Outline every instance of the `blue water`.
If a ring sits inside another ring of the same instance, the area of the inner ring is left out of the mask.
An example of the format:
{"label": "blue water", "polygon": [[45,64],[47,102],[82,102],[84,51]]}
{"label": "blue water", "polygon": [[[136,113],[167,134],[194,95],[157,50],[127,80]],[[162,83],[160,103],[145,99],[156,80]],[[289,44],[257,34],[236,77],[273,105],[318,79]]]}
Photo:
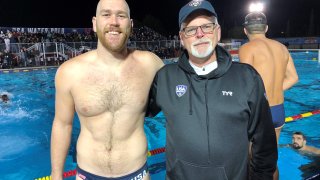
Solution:
{"label": "blue water", "polygon": [[[8,180],[25,179],[34,179],[50,175],[50,139],[52,122],[54,114],[54,75],[57,69],[48,69],[35,71],[3,74],[5,73],[0,73],[0,93],[8,93],[11,100],[8,104],[0,103],[0,179]],[[299,83],[285,93],[285,100],[286,116],[291,116],[320,109],[320,64],[316,61],[294,60],[300,80]],[[300,154],[289,148],[279,148],[279,160],[278,164],[280,171],[280,179],[298,180],[316,173],[316,169],[303,170],[299,170],[315,161],[312,157]],[[320,115],[316,115],[286,124],[282,131],[279,144],[287,144],[291,142],[291,136],[294,131],[303,131],[307,136],[308,144],[320,148],[320,131],[318,130],[320,126]],[[145,125],[145,130],[147,135],[149,150],[164,147],[165,141],[165,120],[161,113],[154,119],[146,118]],[[164,179],[165,173],[165,154],[161,153],[148,158],[148,162],[150,166],[150,170],[153,180],[160,180]],[[74,157],[75,153],[74,146],[72,146],[69,151],[65,167],[65,171],[67,171],[75,169]],[[79,132],[79,124],[76,119],[74,126],[72,138],[72,145],[76,143],[77,136]]]}
{"label": "blue water", "polygon": [[[285,103],[286,117],[304,113],[320,109],[320,65],[317,61],[297,60],[294,62],[299,76],[299,82],[291,89],[285,92]],[[316,157],[308,155],[302,155],[290,148],[279,148],[279,159],[278,164],[280,171],[280,175],[281,179],[288,180],[286,179],[295,180],[304,179],[320,172],[320,157]],[[307,145],[316,146],[314,147],[320,148],[320,114],[309,117],[293,122],[287,123],[282,130],[281,135],[279,140],[279,144],[287,144],[291,143],[292,133],[296,131],[301,131],[307,136]],[[302,168],[309,166],[311,166],[301,171],[297,169]],[[312,165],[316,161],[318,165]]]}

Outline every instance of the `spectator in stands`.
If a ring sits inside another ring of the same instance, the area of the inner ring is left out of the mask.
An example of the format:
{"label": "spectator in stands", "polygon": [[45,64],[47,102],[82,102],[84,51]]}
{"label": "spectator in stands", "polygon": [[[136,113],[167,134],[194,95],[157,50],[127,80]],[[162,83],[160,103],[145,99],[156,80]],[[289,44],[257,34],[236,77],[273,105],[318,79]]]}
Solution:
{"label": "spectator in stands", "polygon": [[3,69],[3,62],[4,64],[3,59],[3,54],[4,53],[0,52],[0,69]]}
{"label": "spectator in stands", "polygon": [[35,59],[33,51],[34,51],[33,49],[30,53],[28,50],[27,55],[28,62],[27,60],[27,66],[34,66],[35,64]]}
{"label": "spectator in stands", "polygon": [[5,49],[6,51],[10,51],[10,42],[9,35],[8,37],[9,31],[4,38],[5,45]]}
{"label": "spectator in stands", "polygon": [[18,41],[17,43],[17,37],[16,39],[17,34],[14,30],[13,32],[8,33],[8,35],[10,43],[10,52],[15,53],[19,53],[18,44],[17,46]]}
{"label": "spectator in stands", "polygon": [[[268,28],[266,16],[260,12],[255,12],[248,14],[245,18],[244,27],[244,31],[250,41],[239,48],[239,56],[240,62],[252,65],[258,72],[261,76],[263,80],[272,115],[273,122],[277,137],[278,142],[281,130],[285,123],[284,100],[284,91],[293,86],[298,80],[298,76],[292,59],[286,47],[282,44],[274,40],[267,38],[266,35]],[[274,179],[278,179],[278,171],[275,172]]]}
{"label": "spectator in stands", "polygon": [[28,66],[27,65],[27,60],[28,62],[27,57],[26,49],[24,46],[20,51],[20,64],[24,67]]}
{"label": "spectator in stands", "polygon": [[[273,126],[268,102],[264,95],[265,91],[261,77],[251,66],[232,62],[232,58],[227,51],[218,45],[221,35],[221,29],[217,19],[217,14],[209,1],[202,1],[194,0],[182,7],[179,13],[179,22],[181,43],[185,49],[178,62],[178,63],[165,66],[157,72],[150,94],[150,115],[156,115],[161,109],[166,117],[166,130],[167,134],[166,147],[166,179],[171,180],[179,179],[183,180],[226,179],[238,180],[253,179],[271,179],[276,168],[277,156],[277,148],[275,132]],[[252,158],[248,158],[250,141],[252,144]],[[249,176],[249,170],[252,171]]]}
{"label": "spectator in stands", "polygon": [[3,63],[2,68],[13,68],[14,66],[14,59],[13,54],[6,50],[5,50],[3,54],[2,55],[3,59]]}
{"label": "spectator in stands", "polygon": [[127,48],[127,42],[133,26],[128,5],[125,0],[99,0],[96,11],[96,16],[92,18],[93,28],[98,37],[98,44],[97,49],[80,55],[62,64],[57,71],[55,82],[56,92],[56,107],[52,130],[51,148],[52,180],[63,179],[63,169],[71,138],[73,118],[76,110],[80,121],[81,129],[77,144],[77,179],[149,179],[149,175],[146,162],[147,158],[147,142],[143,125],[149,90],[156,71],[163,66],[162,60],[152,53],[145,51],[132,50]]}
{"label": "spectator in stands", "polygon": [[43,58],[41,63],[41,59],[43,57],[40,57],[40,51],[38,49],[34,49],[32,52],[32,56],[34,57],[35,66],[38,66],[43,65]]}

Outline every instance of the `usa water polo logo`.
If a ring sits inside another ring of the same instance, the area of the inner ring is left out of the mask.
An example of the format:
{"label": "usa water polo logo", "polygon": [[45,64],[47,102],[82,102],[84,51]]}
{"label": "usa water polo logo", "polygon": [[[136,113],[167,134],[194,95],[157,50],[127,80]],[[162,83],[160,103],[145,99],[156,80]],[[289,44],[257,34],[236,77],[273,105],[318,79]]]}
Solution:
{"label": "usa water polo logo", "polygon": [[194,0],[190,2],[189,5],[190,6],[191,6],[195,7],[200,5],[201,3],[201,1],[199,0]]}
{"label": "usa water polo logo", "polygon": [[178,97],[179,97],[183,96],[186,92],[187,90],[187,86],[185,85],[177,85],[176,88],[176,93]]}

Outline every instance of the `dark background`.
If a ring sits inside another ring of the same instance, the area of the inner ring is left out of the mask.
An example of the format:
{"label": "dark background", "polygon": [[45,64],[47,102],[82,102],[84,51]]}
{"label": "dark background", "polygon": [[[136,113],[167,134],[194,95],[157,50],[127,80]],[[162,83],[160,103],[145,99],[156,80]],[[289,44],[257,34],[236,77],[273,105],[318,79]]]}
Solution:
{"label": "dark background", "polygon": [[[47,27],[51,28],[55,27],[60,28],[86,28],[91,27],[91,18],[95,15],[95,11],[98,0],[90,0],[86,1],[74,0],[0,0],[0,27],[37,27],[42,28]],[[261,0],[265,5],[265,13],[268,19],[269,28],[268,37],[293,37],[320,36],[320,0]],[[127,0],[131,10],[131,18],[135,20],[137,24],[144,24],[166,35],[174,35],[178,33],[178,14],[180,7],[190,1],[186,0]],[[254,1],[244,0],[210,0],[218,14],[218,19],[222,29],[222,38],[239,38],[243,37],[242,26],[243,20],[248,11],[249,4]]]}

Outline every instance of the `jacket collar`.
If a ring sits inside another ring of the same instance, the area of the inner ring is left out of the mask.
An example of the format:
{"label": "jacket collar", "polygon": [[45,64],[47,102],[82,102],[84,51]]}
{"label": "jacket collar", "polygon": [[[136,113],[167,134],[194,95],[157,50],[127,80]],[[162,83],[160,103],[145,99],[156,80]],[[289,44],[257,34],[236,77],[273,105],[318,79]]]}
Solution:
{"label": "jacket collar", "polygon": [[[216,78],[220,77],[226,73],[231,66],[232,62],[232,58],[230,54],[223,48],[221,46],[217,45],[214,53],[218,54],[217,55],[218,68],[217,68],[208,74],[207,75],[203,75],[200,77],[204,77],[209,79],[213,78]],[[188,53],[185,49],[184,51],[180,57],[178,62],[178,66],[182,69],[187,73],[197,75],[194,70],[191,66],[189,62],[189,58]]]}

